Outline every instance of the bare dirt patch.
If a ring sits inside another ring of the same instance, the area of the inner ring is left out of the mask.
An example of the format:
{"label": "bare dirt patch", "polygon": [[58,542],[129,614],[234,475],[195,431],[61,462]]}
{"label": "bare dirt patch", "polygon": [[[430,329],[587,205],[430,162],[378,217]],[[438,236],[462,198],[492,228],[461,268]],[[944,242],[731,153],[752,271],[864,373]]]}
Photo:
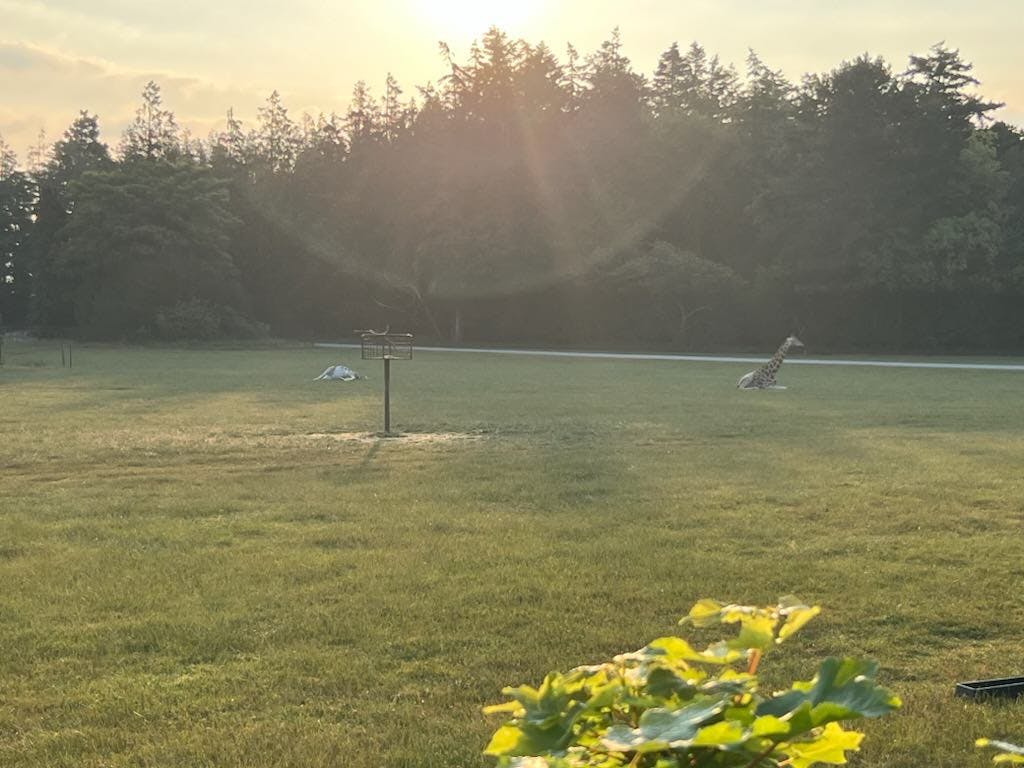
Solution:
{"label": "bare dirt patch", "polygon": [[406,443],[440,443],[481,440],[486,436],[482,433],[457,433],[451,432],[429,433],[407,432],[385,435],[381,433],[361,432],[342,432],[338,433],[309,433],[305,435],[298,435],[288,436],[292,439],[319,440],[342,442],[348,442],[371,443],[380,440],[385,440]]}
{"label": "bare dirt patch", "polygon": [[304,433],[277,431],[257,432],[231,431],[202,431],[194,429],[136,430],[124,429],[92,434],[91,441],[124,452],[140,452],[144,455],[163,450],[182,451],[197,450],[278,449],[300,449],[321,446],[369,444],[380,442],[409,445],[453,444],[480,441],[489,436],[481,432],[402,432],[387,436],[379,432],[314,432]]}

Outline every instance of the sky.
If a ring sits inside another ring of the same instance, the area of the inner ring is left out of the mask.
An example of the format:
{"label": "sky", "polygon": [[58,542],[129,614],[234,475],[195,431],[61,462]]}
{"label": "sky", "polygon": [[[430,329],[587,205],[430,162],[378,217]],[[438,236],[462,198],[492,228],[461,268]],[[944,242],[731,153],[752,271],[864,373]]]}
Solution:
{"label": "sky", "polygon": [[221,127],[228,107],[251,126],[261,102],[276,88],[293,116],[345,111],[354,82],[364,79],[379,96],[388,71],[395,75],[409,97],[416,88],[445,74],[437,43],[445,40],[460,58],[491,23],[533,43],[543,40],[559,54],[569,42],[583,53],[594,51],[616,25],[621,30],[625,51],[639,72],[652,73],[659,55],[675,41],[684,46],[696,41],[742,71],[748,49],[754,49],[768,65],[797,80],[806,73],[827,71],[865,52],[884,57],[900,72],[911,53],[922,53],[941,40],[972,62],[984,97],[1007,105],[996,117],[1024,126],[1024,2],[1017,0],[899,0],[560,0],[72,0],[0,0],[0,134],[23,158],[42,128],[52,144],[83,108],[99,115],[104,140],[114,147],[138,105],[143,85],[152,78],[162,86],[165,104],[194,135],[205,137],[212,128]]}

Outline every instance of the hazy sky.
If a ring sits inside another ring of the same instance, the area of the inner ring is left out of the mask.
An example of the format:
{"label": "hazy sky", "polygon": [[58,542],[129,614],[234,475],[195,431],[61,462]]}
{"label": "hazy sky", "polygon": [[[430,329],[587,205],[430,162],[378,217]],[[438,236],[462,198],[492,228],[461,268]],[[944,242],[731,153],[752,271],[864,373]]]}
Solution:
{"label": "hazy sky", "polygon": [[651,73],[658,57],[674,40],[683,45],[695,40],[741,69],[749,47],[755,49],[766,63],[796,79],[806,72],[821,72],[864,52],[883,56],[901,71],[909,55],[942,40],[973,62],[985,96],[1008,104],[999,117],[1024,125],[1024,2],[1020,0],[901,0],[635,0],[631,2],[589,0],[275,0],[0,0],[0,133],[22,156],[42,126],[53,142],[83,107],[99,114],[105,140],[114,146],[138,103],[143,83],[154,78],[163,87],[166,104],[194,134],[205,136],[230,107],[249,124],[258,106],[275,87],[296,119],[304,111],[345,111],[353,83],[362,78],[379,94],[387,72],[392,71],[410,96],[418,85],[444,74],[436,43],[445,39],[459,55],[491,22],[534,43],[543,39],[559,54],[570,41],[582,52],[594,50],[616,24],[621,29],[626,51],[640,71]]}

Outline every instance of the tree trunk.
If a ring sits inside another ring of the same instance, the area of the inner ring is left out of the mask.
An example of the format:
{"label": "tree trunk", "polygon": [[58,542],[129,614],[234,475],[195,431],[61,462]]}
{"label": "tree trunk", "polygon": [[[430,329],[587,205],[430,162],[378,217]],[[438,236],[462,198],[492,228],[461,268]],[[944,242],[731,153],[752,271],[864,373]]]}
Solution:
{"label": "tree trunk", "polygon": [[463,338],[463,330],[462,311],[460,307],[456,307],[454,316],[453,331],[452,339],[454,344],[458,345],[462,344]]}

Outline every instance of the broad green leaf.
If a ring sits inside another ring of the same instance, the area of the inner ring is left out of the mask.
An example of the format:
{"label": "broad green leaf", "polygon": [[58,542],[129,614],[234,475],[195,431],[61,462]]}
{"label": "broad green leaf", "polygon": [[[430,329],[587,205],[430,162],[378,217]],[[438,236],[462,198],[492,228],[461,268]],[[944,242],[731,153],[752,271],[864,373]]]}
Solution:
{"label": "broad green leaf", "polygon": [[[485,754],[513,757],[542,755],[563,750],[569,745],[573,734],[573,725],[587,708],[581,702],[573,700],[563,677],[557,674],[549,674],[538,689],[523,686],[506,688],[503,692],[522,706],[522,713],[495,733]],[[579,688],[575,683],[571,688]]]}
{"label": "broad green leaf", "polygon": [[609,750],[623,752],[653,752],[686,745],[693,739],[702,724],[718,715],[726,706],[726,702],[713,700],[692,704],[677,710],[658,708],[647,710],[640,718],[637,729],[631,728],[627,725],[613,725],[602,740],[602,744]]}
{"label": "broad green leaf", "polygon": [[522,722],[503,726],[497,730],[484,753],[489,755],[514,757],[544,755],[563,751],[569,746],[572,735],[572,729],[583,708],[582,705],[559,722],[549,725],[543,726]]}
{"label": "broad green leaf", "polygon": [[771,715],[789,719],[792,733],[796,734],[832,722],[867,717],[878,717],[899,708],[902,704],[899,698],[873,680],[878,664],[868,661],[829,658],[822,663],[815,678],[807,683],[795,683],[792,689],[760,704],[757,709],[758,716]]}
{"label": "broad green leaf", "polygon": [[857,750],[863,738],[862,733],[845,731],[836,723],[828,723],[818,737],[811,741],[789,743],[780,745],[780,750],[789,756],[791,768],[807,768],[817,763],[846,764],[846,751]]}
{"label": "broad green leaf", "polygon": [[676,697],[683,700],[688,700],[693,698],[699,690],[697,684],[676,672],[675,670],[664,667],[659,667],[650,672],[647,683],[647,690],[651,695],[665,699]]}
{"label": "broad green leaf", "polygon": [[625,686],[617,680],[591,689],[591,696],[586,702],[586,706],[588,710],[595,711],[610,707],[618,701],[626,692]]}
{"label": "broad green leaf", "polygon": [[710,679],[700,684],[699,691],[706,695],[718,696],[726,694],[735,696],[750,695],[756,691],[756,678],[745,674],[741,677],[728,677],[724,674],[722,677]]}

